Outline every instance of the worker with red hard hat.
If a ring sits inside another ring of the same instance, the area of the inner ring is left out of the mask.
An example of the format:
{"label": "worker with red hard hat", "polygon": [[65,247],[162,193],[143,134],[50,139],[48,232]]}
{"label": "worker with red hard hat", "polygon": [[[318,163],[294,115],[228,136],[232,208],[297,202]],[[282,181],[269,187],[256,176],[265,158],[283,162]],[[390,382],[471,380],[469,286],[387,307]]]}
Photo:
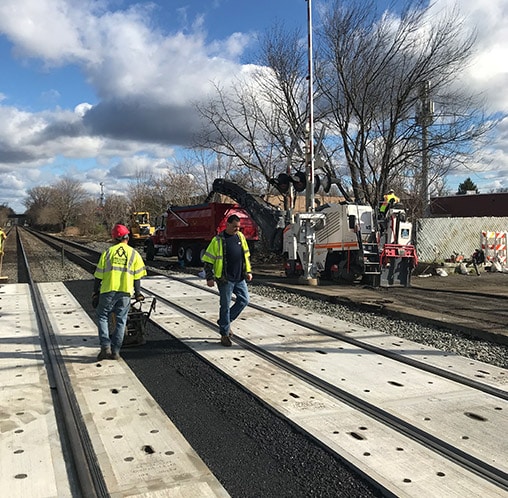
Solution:
{"label": "worker with red hard hat", "polygon": [[[114,244],[101,254],[94,276],[94,292],[92,298],[92,303],[96,310],[98,322],[98,331],[101,350],[96,358],[99,360],[120,358],[119,352],[123,342],[128,313],[130,306],[130,300],[133,292],[136,300],[140,301],[144,299],[140,289],[141,278],[147,274],[144,262],[141,256],[135,249],[128,245],[129,237],[129,230],[125,225],[117,224],[113,228],[111,234]],[[116,317],[116,326],[110,338],[109,332],[109,318],[114,313]]]}

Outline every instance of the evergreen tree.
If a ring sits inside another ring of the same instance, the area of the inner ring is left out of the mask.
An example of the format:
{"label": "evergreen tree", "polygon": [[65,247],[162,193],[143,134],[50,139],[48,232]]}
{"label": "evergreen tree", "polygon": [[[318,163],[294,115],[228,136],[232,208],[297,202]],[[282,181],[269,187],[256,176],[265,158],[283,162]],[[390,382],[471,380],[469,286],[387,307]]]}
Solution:
{"label": "evergreen tree", "polygon": [[459,184],[458,188],[457,195],[463,195],[467,193],[469,191],[473,191],[477,194],[479,193],[478,189],[475,183],[468,177],[463,183]]}

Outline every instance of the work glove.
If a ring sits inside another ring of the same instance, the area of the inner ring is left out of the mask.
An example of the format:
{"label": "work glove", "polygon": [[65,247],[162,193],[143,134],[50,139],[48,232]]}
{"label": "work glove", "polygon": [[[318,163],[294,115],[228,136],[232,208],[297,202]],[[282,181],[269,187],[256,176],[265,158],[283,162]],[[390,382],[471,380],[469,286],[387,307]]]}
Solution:
{"label": "work glove", "polygon": [[92,296],[92,306],[94,309],[97,308],[99,301],[100,294],[98,293],[94,293]]}
{"label": "work glove", "polygon": [[140,293],[135,296],[135,300],[138,302],[144,301],[145,299],[144,295],[143,295]]}

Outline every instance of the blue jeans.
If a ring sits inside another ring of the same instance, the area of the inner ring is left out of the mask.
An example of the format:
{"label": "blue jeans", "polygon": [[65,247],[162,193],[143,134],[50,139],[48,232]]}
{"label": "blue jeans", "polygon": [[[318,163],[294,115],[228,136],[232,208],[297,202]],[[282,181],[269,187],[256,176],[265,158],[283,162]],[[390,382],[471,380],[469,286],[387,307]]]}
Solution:
{"label": "blue jeans", "polygon": [[[128,313],[130,306],[130,295],[123,292],[112,291],[107,293],[100,293],[99,302],[96,310],[96,314],[98,319],[98,326],[99,340],[101,348],[106,348],[111,347],[112,352],[119,352],[123,342]],[[109,330],[109,317],[114,313],[116,317],[116,325],[110,339]]]}
{"label": "blue jeans", "polygon": [[[220,303],[219,318],[218,322],[220,334],[223,335],[229,335],[230,331],[230,323],[235,320],[249,303],[249,295],[246,281],[243,280],[239,282],[233,282],[219,283],[218,286],[220,297]],[[235,302],[231,307],[232,295],[234,294],[236,298]]]}

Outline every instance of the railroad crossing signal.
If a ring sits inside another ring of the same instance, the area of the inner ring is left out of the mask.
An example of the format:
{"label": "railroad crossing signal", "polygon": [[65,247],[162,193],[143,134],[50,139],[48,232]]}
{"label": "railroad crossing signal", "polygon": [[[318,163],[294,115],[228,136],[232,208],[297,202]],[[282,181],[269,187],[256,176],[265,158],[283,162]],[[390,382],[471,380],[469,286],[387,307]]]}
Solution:
{"label": "railroad crossing signal", "polygon": [[[292,184],[295,191],[299,193],[304,192],[307,187],[307,180],[304,172],[299,171],[291,175],[285,173],[281,173],[275,178],[271,180],[271,183],[278,189],[281,194],[285,195],[289,193],[290,187]],[[332,185],[340,181],[328,174],[324,175],[314,175],[314,193],[317,193],[322,186],[324,191],[327,194],[330,190]]]}

